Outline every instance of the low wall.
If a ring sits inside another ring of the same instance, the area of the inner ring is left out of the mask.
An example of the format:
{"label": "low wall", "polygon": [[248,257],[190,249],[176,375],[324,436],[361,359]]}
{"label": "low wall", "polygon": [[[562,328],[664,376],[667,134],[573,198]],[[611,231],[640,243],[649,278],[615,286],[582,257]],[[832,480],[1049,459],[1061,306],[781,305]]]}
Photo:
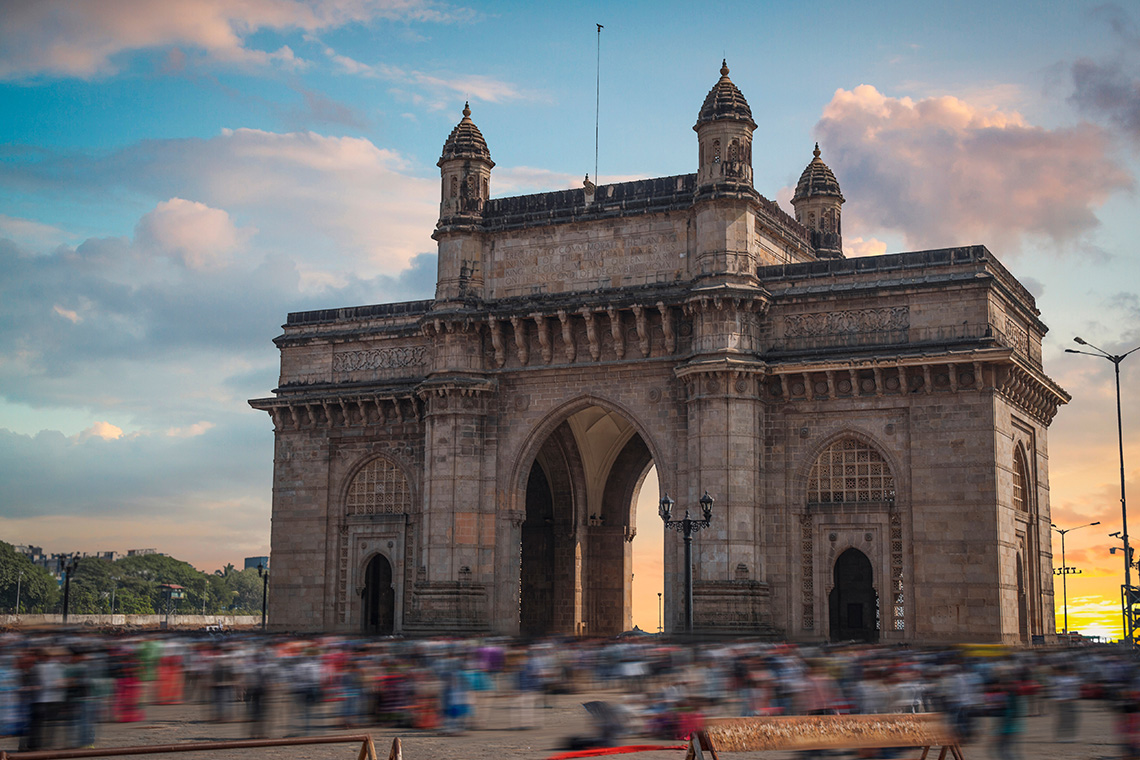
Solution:
{"label": "low wall", "polygon": [[[117,628],[198,630],[210,626],[220,626],[225,629],[255,629],[260,627],[262,618],[258,615],[169,615],[148,615],[72,614],[68,617],[68,627],[95,628]],[[21,615],[7,614],[0,616],[0,628],[34,628],[59,627],[63,625],[62,614],[25,614]]]}

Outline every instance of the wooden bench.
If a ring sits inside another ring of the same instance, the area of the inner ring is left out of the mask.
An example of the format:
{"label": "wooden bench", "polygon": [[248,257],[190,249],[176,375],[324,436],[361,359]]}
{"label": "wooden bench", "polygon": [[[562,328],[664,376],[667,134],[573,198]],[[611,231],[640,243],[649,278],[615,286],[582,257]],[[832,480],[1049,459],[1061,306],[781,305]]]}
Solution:
{"label": "wooden bench", "polygon": [[964,760],[956,737],[939,714],[877,714],[872,715],[825,715],[711,719],[703,730],[695,733],[691,739],[685,760],[720,760],[718,752],[798,750],[905,748],[922,749],[920,760],[925,760],[933,747],[941,747],[938,760],[945,760],[948,753],[956,760]]}

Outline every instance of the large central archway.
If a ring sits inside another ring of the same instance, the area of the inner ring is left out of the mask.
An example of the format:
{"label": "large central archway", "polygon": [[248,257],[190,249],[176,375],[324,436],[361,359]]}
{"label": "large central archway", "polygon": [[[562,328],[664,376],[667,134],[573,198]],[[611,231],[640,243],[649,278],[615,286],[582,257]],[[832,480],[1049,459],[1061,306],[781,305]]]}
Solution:
{"label": "large central archway", "polygon": [[651,451],[633,424],[619,413],[593,405],[569,415],[542,443],[529,469],[525,498],[525,516],[521,531],[520,566],[519,632],[526,637],[570,634],[613,635],[631,628],[632,543],[636,538],[636,500],[646,476],[653,466]]}

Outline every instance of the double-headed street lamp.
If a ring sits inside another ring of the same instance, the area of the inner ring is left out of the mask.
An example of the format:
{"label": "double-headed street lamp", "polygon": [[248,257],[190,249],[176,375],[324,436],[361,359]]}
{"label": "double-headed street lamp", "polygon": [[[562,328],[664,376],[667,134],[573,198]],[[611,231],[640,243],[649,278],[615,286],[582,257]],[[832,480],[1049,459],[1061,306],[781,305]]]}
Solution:
{"label": "double-headed street lamp", "polygon": [[1139,346],[1121,355],[1113,355],[1079,337],[1075,337],[1074,341],[1080,345],[1094,349],[1096,353],[1073,349],[1064,349],[1068,353],[1081,354],[1106,359],[1114,364],[1116,387],[1116,404],[1118,427],[1119,461],[1120,465],[1120,497],[1122,516],[1122,538],[1124,546],[1125,581],[1122,605],[1126,643],[1132,645],[1134,636],[1130,610],[1132,599],[1131,574],[1131,553],[1128,535],[1125,487],[1125,474],[1121,406],[1120,381],[1120,364],[1128,356],[1140,348]]}
{"label": "double-headed street lamp", "polygon": [[1052,529],[1061,536],[1062,560],[1062,564],[1059,575],[1062,575],[1064,607],[1064,633],[1067,637],[1068,633],[1067,610],[1067,574],[1080,571],[1067,567],[1065,559],[1065,536],[1067,533],[1081,528],[1099,525],[1099,521],[1094,522],[1074,527],[1075,528],[1060,529],[1055,524],[1051,524]]}
{"label": "double-headed street lamp", "polygon": [[682,533],[684,540],[685,617],[685,632],[690,635],[693,630],[693,589],[692,566],[692,535],[711,524],[711,513],[714,500],[706,490],[699,501],[703,511],[703,520],[691,519],[687,508],[683,519],[675,520],[671,519],[672,509],[675,503],[666,493],[660,501],[659,514],[663,520],[665,527]]}

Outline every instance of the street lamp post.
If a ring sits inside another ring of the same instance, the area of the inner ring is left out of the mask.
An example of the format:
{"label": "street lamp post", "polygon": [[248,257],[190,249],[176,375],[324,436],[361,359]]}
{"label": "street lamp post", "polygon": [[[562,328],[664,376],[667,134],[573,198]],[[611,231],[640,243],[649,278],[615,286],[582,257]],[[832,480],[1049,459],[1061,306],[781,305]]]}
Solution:
{"label": "street lamp post", "polygon": [[659,621],[658,632],[659,634],[663,633],[663,593],[658,591],[659,603]]}
{"label": "street lamp post", "polygon": [[1124,548],[1125,579],[1122,609],[1126,642],[1129,646],[1133,643],[1134,633],[1130,612],[1131,602],[1131,554],[1128,535],[1125,487],[1125,476],[1120,387],[1120,364],[1128,356],[1140,348],[1139,346],[1121,355],[1113,355],[1079,337],[1073,338],[1077,344],[1094,349],[1097,353],[1073,349],[1064,349],[1068,353],[1082,354],[1106,359],[1114,365],[1115,374],[1120,474],[1120,497],[1122,517],[1122,537]]}
{"label": "street lamp post", "polygon": [[1085,527],[1095,526],[1101,523],[1097,521],[1088,524],[1077,526],[1073,528],[1062,529],[1058,528],[1055,524],[1051,524],[1052,529],[1061,536],[1062,560],[1062,564],[1061,571],[1063,587],[1064,621],[1064,633],[1067,638],[1068,634],[1067,609],[1067,576],[1072,570],[1067,567],[1065,557],[1065,535],[1069,532]]}
{"label": "street lamp post", "polygon": [[71,577],[77,568],[78,562],[78,557],[73,554],[63,567],[64,575],[64,593],[62,622],[65,626],[68,623]]}
{"label": "street lamp post", "polygon": [[269,570],[263,564],[259,563],[258,568],[258,573],[263,581],[263,591],[261,617],[261,628],[263,632],[267,630],[267,587],[269,580]]}
{"label": "street lamp post", "polygon": [[681,533],[684,539],[685,622],[685,632],[690,635],[693,630],[693,589],[692,566],[692,535],[711,524],[711,515],[714,499],[706,491],[699,501],[703,512],[703,520],[691,519],[687,508],[683,519],[675,520],[671,519],[672,509],[675,502],[666,493],[660,501],[659,513],[663,520],[665,527]]}
{"label": "street lamp post", "polygon": [[21,568],[18,572],[17,593],[16,599],[15,614],[18,615],[20,614],[20,603],[21,589],[22,579],[24,572]]}

